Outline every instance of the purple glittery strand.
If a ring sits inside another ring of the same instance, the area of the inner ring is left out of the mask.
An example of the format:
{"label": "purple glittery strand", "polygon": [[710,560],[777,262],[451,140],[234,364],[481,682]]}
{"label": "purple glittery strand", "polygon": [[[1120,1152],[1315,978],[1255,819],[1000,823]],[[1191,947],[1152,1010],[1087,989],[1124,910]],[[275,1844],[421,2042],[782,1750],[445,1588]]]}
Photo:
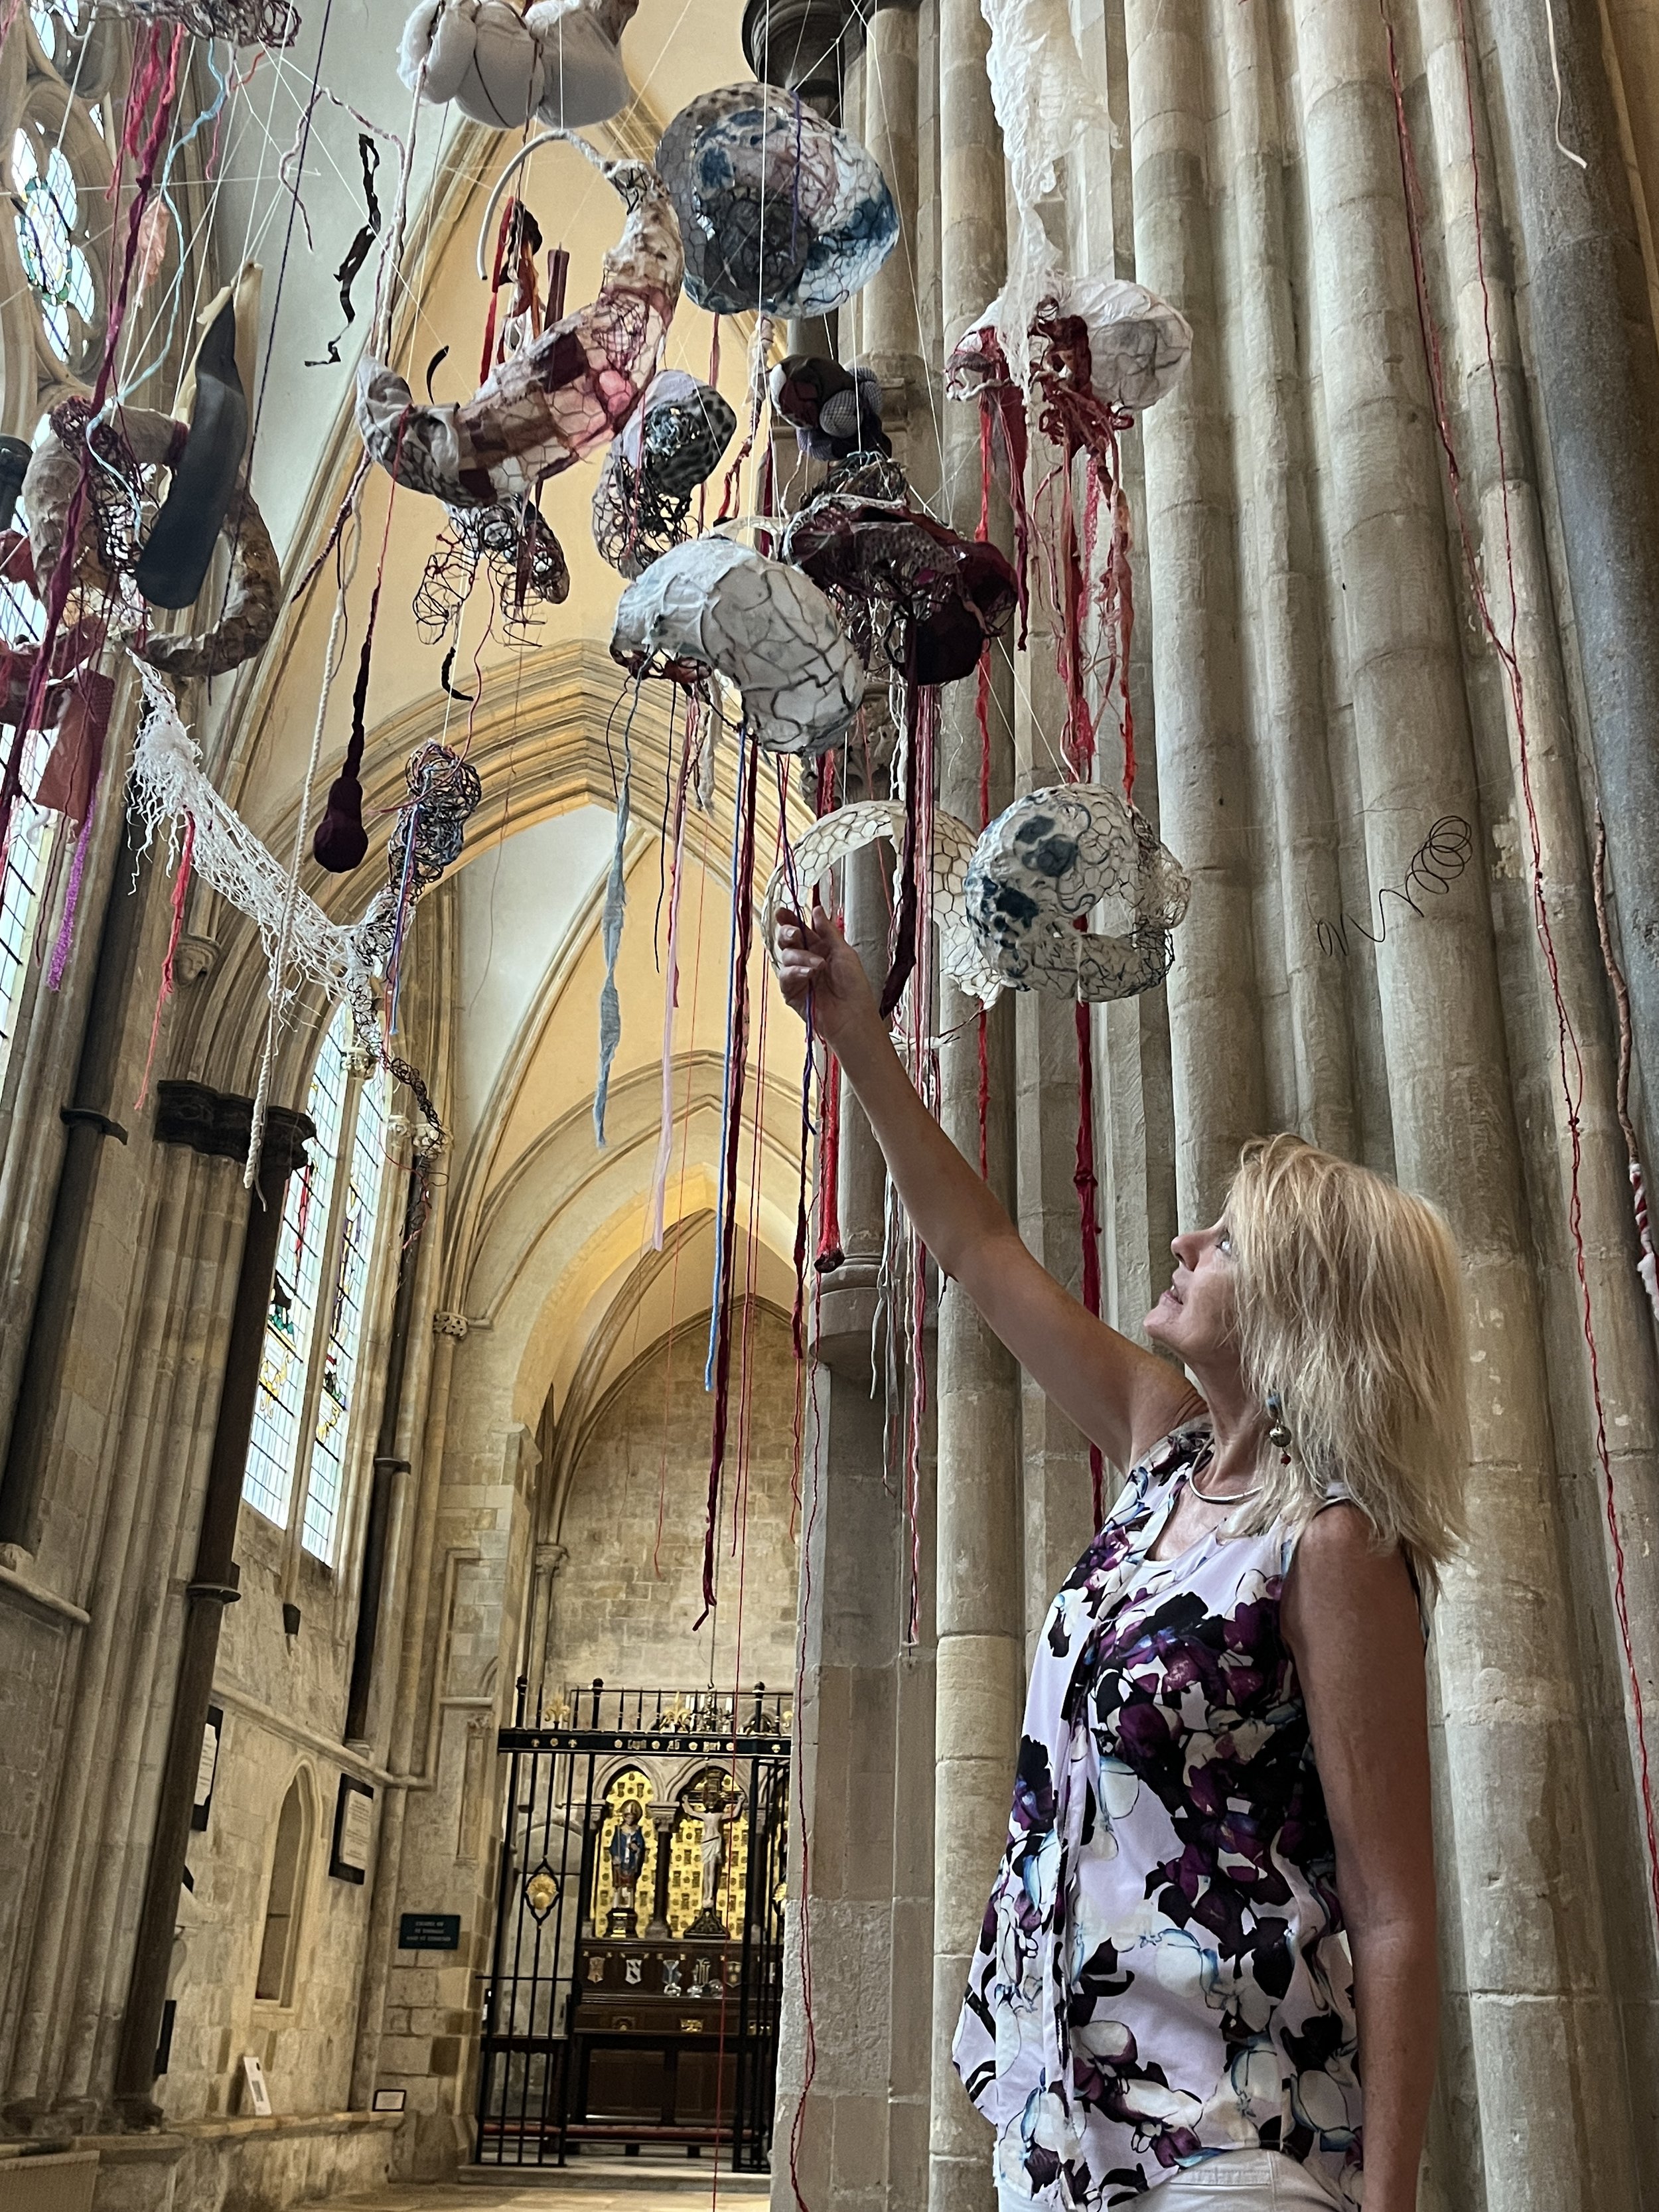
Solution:
{"label": "purple glittery strand", "polygon": [[795,137],[795,155],[792,183],[792,212],[791,251],[792,257],[797,252],[800,207],[801,161],[803,124],[802,101],[799,90],[794,92]]}
{"label": "purple glittery strand", "polygon": [[101,777],[101,769],[87,806],[86,817],[78,834],[70,868],[63,919],[50,963],[46,980],[48,990],[58,992],[69,955],[86,858]]}

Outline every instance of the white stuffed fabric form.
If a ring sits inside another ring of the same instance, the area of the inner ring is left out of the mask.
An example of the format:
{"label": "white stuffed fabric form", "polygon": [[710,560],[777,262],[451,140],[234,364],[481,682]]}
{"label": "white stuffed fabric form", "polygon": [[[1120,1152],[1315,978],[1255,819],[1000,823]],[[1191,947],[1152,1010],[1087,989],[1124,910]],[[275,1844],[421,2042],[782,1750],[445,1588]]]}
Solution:
{"label": "white stuffed fabric form", "polygon": [[404,25],[398,74],[411,89],[426,64],[422,98],[436,105],[453,101],[467,117],[494,128],[520,129],[535,118],[556,129],[599,123],[617,114],[633,95],[617,43],[638,0],[540,0],[523,13],[508,0],[422,0]]}
{"label": "white stuffed fabric form", "polygon": [[612,634],[611,653],[632,667],[658,657],[687,660],[714,669],[734,684],[742,695],[744,727],[769,751],[810,756],[827,751],[848,728],[862,701],[866,673],[827,597],[801,572],[728,538],[711,536],[691,540],[656,560],[621,597]]}
{"label": "white stuffed fabric form", "polygon": [[1139,412],[1155,404],[1180,378],[1190,355],[1193,335],[1190,325],[1177,309],[1141,285],[1129,281],[1060,276],[1048,291],[1059,314],[1080,318],[1088,330],[1091,349],[1091,381],[1095,396],[1105,404]]}

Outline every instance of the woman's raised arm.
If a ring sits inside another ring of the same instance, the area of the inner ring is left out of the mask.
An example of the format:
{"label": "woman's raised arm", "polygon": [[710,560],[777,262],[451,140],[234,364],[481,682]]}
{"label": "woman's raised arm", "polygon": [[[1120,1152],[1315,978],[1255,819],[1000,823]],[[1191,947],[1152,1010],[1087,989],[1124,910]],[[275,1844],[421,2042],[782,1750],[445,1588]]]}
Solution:
{"label": "woman's raised arm", "polygon": [[892,1048],[859,957],[819,905],[809,922],[786,914],[778,924],[780,981],[787,1000],[805,1018],[810,1003],[815,1029],[835,1052],[873,1128],[908,1217],[943,1272],[958,1284],[1001,1340],[1055,1402],[1120,1467],[1126,1468],[1200,1402],[1182,1375],[1090,1314],[1028,1253],[1005,1209],[927,1113]]}

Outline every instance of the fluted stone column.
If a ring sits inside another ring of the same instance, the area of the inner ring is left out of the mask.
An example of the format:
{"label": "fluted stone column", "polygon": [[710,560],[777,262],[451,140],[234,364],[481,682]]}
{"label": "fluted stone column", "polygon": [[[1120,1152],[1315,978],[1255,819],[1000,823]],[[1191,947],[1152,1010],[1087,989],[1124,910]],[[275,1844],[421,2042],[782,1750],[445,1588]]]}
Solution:
{"label": "fluted stone column", "polygon": [[[1608,2001],[1606,1937],[1588,1827],[1589,1787],[1571,1643],[1561,1600],[1565,1575],[1544,1367],[1490,918],[1482,897],[1449,898],[1432,930],[1391,931],[1376,952],[1394,1144],[1401,1180],[1444,1208],[1464,1253],[1471,1334],[1472,1549],[1448,1574],[1433,1639],[1450,1801],[1470,2050],[1480,2106],[1486,2199],[1493,2212],[1566,2212],[1633,2202],[1621,2054]],[[1299,0],[1296,17],[1317,334],[1367,859],[1373,885],[1399,881],[1429,822],[1449,811],[1480,819],[1431,421],[1422,366],[1387,57],[1367,0]]]}
{"label": "fluted stone column", "polygon": [[1168,982],[1178,1210],[1184,1224],[1213,1219],[1242,1141],[1262,1127],[1267,1096],[1257,1007],[1247,750],[1237,623],[1232,506],[1206,155],[1212,107],[1206,18],[1197,8],[1170,8],[1161,0],[1125,0],[1137,276],[1182,310],[1194,328],[1193,355],[1182,380],[1143,418],[1146,507],[1143,524],[1154,612],[1153,660],[1162,836],[1193,878],[1193,897]]}
{"label": "fluted stone column", "polygon": [[[1018,1369],[957,1290],[941,1291],[938,1361],[937,1620],[932,2125],[928,2199],[930,2212],[975,2212],[992,2203],[989,2133],[969,2105],[951,2064],[950,2048],[991,1879],[1004,1841],[1022,1692],[1023,1659],[1019,1522]],[[1006,265],[1004,169],[985,64],[989,34],[975,0],[941,0],[939,15],[943,344],[945,352],[998,293]],[[978,1054],[971,1005],[948,986],[941,988],[941,1126],[971,1160],[978,1156]],[[967,819],[977,820],[981,750],[969,680],[946,695],[940,761],[939,803]],[[992,1184],[1012,1206],[1012,1010],[1005,997],[987,1024],[990,1099],[989,1158]],[[948,519],[968,535],[978,526],[981,466],[976,410],[952,405],[942,421],[944,495]],[[1001,686],[993,707],[992,811],[1011,797],[1010,690]]]}

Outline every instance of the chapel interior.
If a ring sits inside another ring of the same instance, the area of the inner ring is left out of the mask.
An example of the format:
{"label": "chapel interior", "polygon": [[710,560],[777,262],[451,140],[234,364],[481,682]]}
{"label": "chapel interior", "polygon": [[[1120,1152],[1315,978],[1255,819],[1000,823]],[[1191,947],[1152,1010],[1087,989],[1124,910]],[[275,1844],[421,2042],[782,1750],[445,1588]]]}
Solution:
{"label": "chapel interior", "polygon": [[[1168,1277],[1170,1237],[1212,1218],[1245,1139],[1287,1128],[1435,1200],[1459,1239],[1470,1312],[1471,1540],[1438,1594],[1429,1650],[1444,2019],[1421,2212],[1659,2212],[1659,1300],[1642,1182],[1659,1139],[1659,0],[568,0],[527,96],[501,42],[531,36],[514,1],[276,0],[0,0],[0,2208],[18,2212],[278,2212],[312,2201],[602,2206],[764,2197],[778,2212],[992,2212],[989,2134],[951,2070],[950,2041],[1005,1825],[1024,1677],[1048,1600],[1089,1539],[1103,1468],[916,1244],[858,1103],[779,996],[768,937],[801,842],[854,805],[886,811],[813,865],[874,978],[893,975],[907,1065],[1042,1263],[1132,1337]],[[860,649],[852,734],[788,747],[787,626],[733,661],[696,629],[629,661],[618,611],[709,538],[766,556],[848,454],[1019,584],[951,682],[923,684],[889,570],[828,593]],[[554,428],[511,500],[486,430],[456,477],[453,405],[619,278],[606,255],[645,234],[671,125],[732,86],[760,94],[774,193],[727,208],[755,252],[681,219],[688,281],[664,325],[611,325],[603,430]],[[1034,790],[1121,784],[1181,890],[1133,941],[1150,969],[1113,988],[969,988],[961,870],[986,825]],[[1033,355],[983,387],[949,363],[991,306],[1060,270],[1172,349],[1141,391],[1067,410]],[[652,379],[673,372],[727,434],[641,522]],[[216,506],[184,585],[161,586],[169,483]],[[559,129],[563,35],[615,94]],[[866,192],[813,294],[823,191]],[[359,362],[404,379],[369,428]],[[783,389],[805,356],[823,407]]]}

